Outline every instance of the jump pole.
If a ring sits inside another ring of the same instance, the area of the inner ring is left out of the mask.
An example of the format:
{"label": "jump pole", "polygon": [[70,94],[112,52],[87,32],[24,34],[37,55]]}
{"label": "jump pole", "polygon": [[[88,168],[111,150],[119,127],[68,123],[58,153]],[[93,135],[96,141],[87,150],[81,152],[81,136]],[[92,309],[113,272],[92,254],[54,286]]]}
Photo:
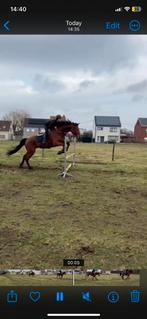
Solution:
{"label": "jump pole", "polygon": [[[67,148],[67,138],[65,135],[64,142],[64,168],[63,172],[58,175],[62,176],[63,178],[67,177],[65,176],[72,177],[72,175],[68,173],[68,170],[73,166],[75,166],[76,156],[76,139],[74,136],[74,152],[71,154],[67,155],[66,146]],[[69,163],[68,165],[68,160],[71,156],[72,158],[72,163]]]}

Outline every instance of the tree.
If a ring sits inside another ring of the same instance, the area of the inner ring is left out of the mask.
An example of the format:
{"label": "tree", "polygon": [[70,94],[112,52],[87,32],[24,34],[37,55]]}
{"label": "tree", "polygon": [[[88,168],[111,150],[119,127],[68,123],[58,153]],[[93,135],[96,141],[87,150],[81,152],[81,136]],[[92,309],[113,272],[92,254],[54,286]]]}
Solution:
{"label": "tree", "polygon": [[84,133],[80,135],[80,140],[81,142],[90,143],[92,142],[92,131],[90,130],[88,131],[82,132]]}
{"label": "tree", "polygon": [[12,124],[14,135],[23,135],[24,121],[26,117],[30,117],[30,114],[27,112],[23,110],[15,110],[17,111],[12,111],[7,114],[4,115],[3,120],[7,120],[12,121]]}
{"label": "tree", "polygon": [[130,130],[126,128],[122,128],[120,131],[121,134],[132,135],[133,135],[133,131]]}

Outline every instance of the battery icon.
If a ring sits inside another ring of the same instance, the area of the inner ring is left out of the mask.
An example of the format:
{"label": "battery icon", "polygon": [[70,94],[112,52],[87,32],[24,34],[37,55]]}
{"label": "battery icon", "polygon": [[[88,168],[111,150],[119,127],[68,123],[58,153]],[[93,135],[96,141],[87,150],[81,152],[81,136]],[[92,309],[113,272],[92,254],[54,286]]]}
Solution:
{"label": "battery icon", "polygon": [[139,303],[140,301],[140,291],[138,290],[132,290],[130,294],[131,300],[131,302]]}
{"label": "battery icon", "polygon": [[134,13],[138,12],[141,12],[142,11],[142,7],[140,6],[132,6],[132,12],[136,12]]}

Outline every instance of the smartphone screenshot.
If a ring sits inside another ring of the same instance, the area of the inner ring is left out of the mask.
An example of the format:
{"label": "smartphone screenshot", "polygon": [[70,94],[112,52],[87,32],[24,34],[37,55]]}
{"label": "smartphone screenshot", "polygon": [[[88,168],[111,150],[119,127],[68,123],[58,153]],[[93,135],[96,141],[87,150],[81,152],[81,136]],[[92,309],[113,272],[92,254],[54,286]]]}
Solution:
{"label": "smartphone screenshot", "polygon": [[144,1],[91,1],[87,3],[83,1],[34,1],[1,1],[0,6],[0,230],[0,318],[24,319],[71,318],[145,318],[147,293],[147,114],[147,7]]}

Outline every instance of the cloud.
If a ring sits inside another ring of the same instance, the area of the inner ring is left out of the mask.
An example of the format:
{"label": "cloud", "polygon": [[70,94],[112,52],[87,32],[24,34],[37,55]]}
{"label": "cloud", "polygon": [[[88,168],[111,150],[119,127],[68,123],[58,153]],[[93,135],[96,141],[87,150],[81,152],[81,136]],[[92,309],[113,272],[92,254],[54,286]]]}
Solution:
{"label": "cloud", "polygon": [[31,86],[26,84],[21,80],[0,80],[0,96],[6,96],[7,98],[6,92],[9,92],[10,97],[15,96],[21,95],[20,96],[30,95],[28,96],[33,95],[37,93]]}
{"label": "cloud", "polygon": [[131,92],[129,93],[136,92],[146,92],[147,88],[147,79],[143,79],[145,80],[139,81],[139,82],[128,85],[124,90],[126,92]]}
{"label": "cloud", "polygon": [[144,101],[147,101],[147,96],[139,94],[135,94],[134,96],[133,94],[132,101],[136,103]]}
{"label": "cloud", "polygon": [[56,92],[61,91],[64,87],[63,83],[58,79],[57,78],[54,74],[47,74],[49,75],[37,73],[34,77],[34,83],[33,83],[35,88],[39,91],[46,91],[53,94]]}
{"label": "cloud", "polygon": [[122,124],[132,126],[138,116],[146,116],[147,61],[146,59],[147,51],[147,37],[138,35],[133,36],[129,35],[120,36],[112,35],[105,36],[91,35],[65,36],[31,35],[15,36],[3,35],[0,39],[0,67],[1,71],[0,90],[0,117],[12,110],[18,108],[26,109],[35,117],[48,117],[57,113],[66,114],[68,118],[81,123],[83,127],[92,128],[93,120],[93,115],[120,115]]}
{"label": "cloud", "polygon": [[141,81],[130,84],[125,87],[121,89],[116,90],[114,93],[119,95],[127,94],[131,95],[132,99],[132,101],[136,103],[147,100],[147,79],[144,79]]}
{"label": "cloud", "polygon": [[47,92],[50,94],[61,93],[65,93],[65,92],[69,94],[75,92],[81,92],[83,89],[84,91],[93,86],[93,87],[101,81],[101,77],[96,76],[89,71],[85,71],[79,70],[78,71],[68,70],[69,71],[60,72],[56,73],[56,72],[40,74],[40,73],[35,75],[34,78],[34,86],[37,90],[42,91],[42,90]]}

